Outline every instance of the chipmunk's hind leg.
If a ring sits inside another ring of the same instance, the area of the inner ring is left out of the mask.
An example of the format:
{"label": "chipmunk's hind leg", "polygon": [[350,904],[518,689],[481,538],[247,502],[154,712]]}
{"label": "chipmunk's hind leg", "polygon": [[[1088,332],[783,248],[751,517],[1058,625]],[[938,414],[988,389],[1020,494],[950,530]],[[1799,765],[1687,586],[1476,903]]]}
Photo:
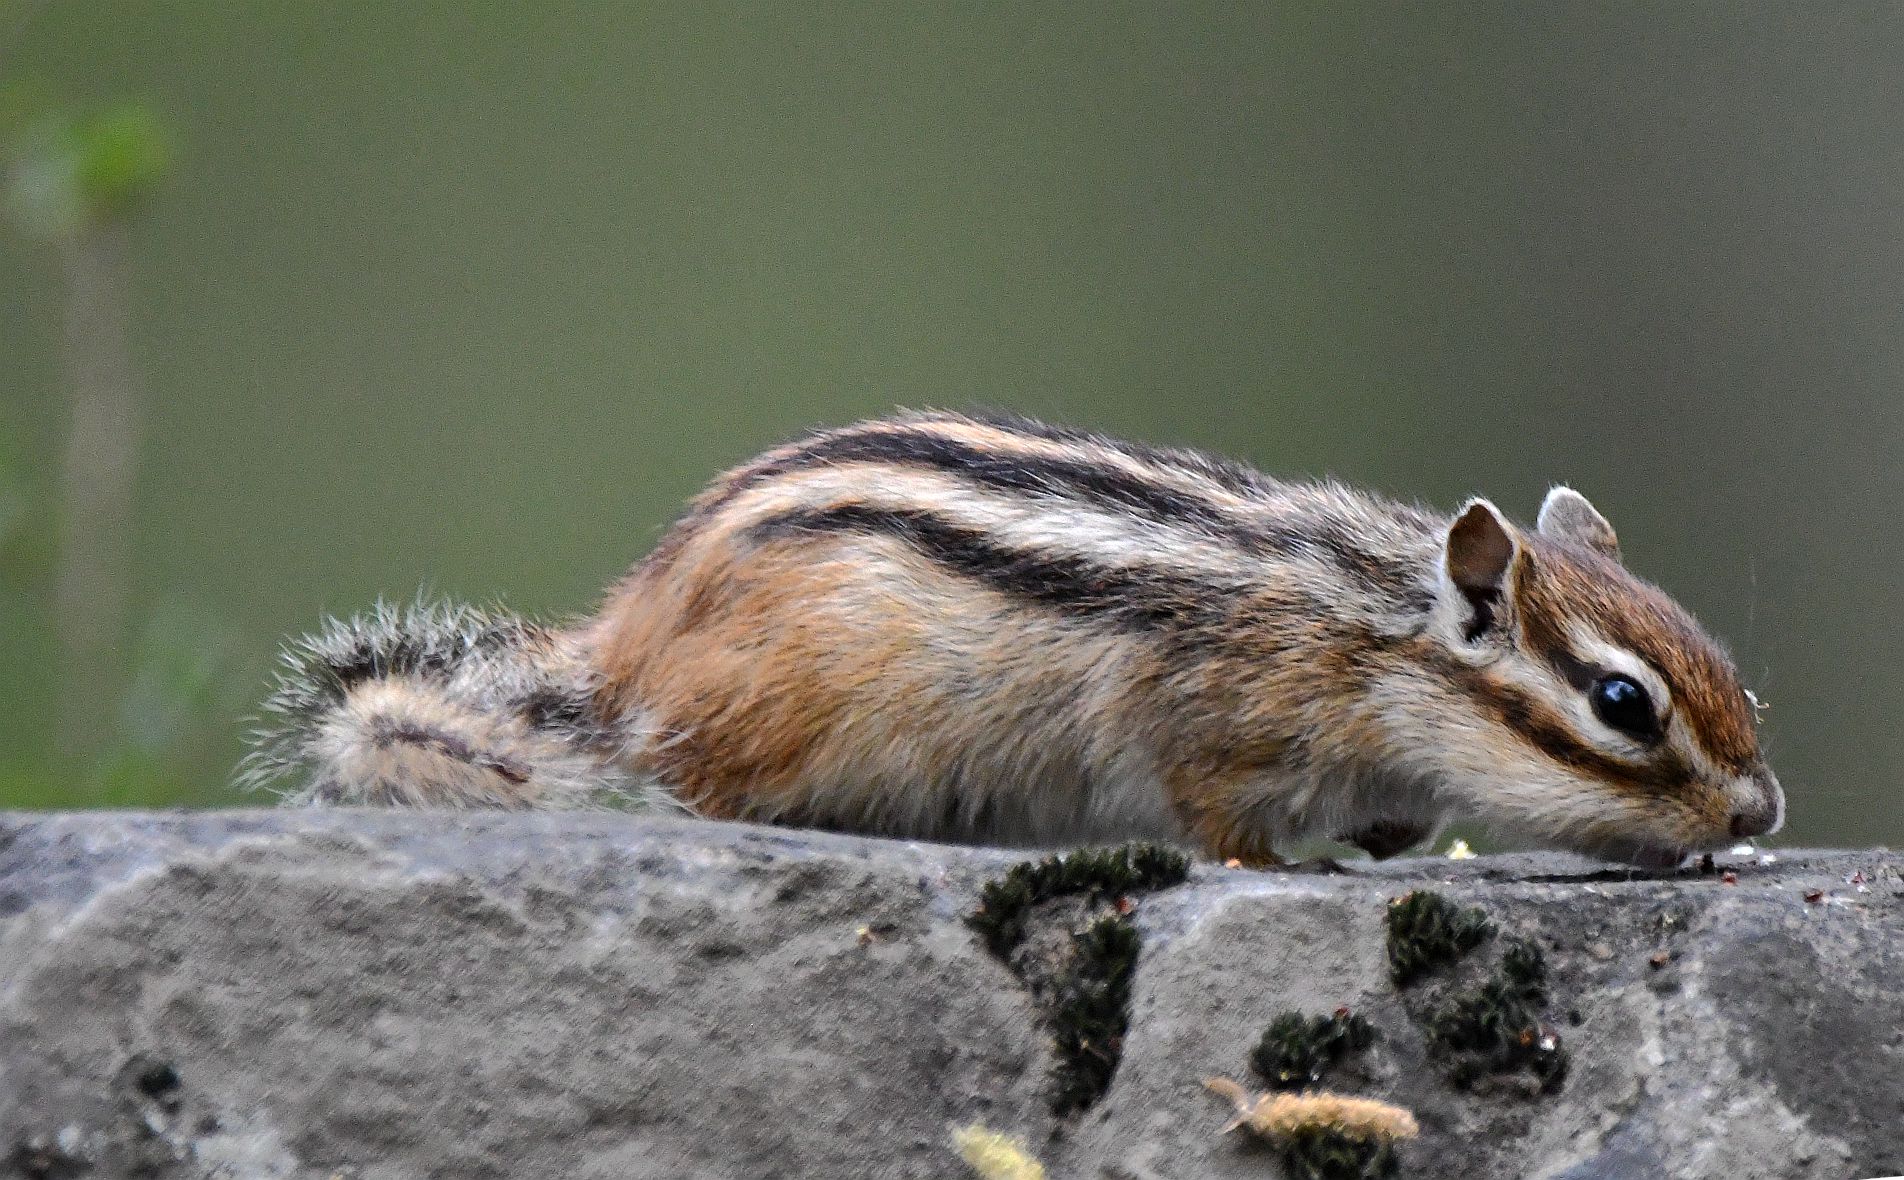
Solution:
{"label": "chipmunk's hind leg", "polygon": [[617,761],[626,739],[593,720],[592,685],[555,632],[513,616],[446,604],[422,604],[402,610],[381,604],[369,615],[330,621],[322,631],[291,644],[240,776],[244,785],[279,790],[287,803],[425,807],[569,808],[627,804],[673,807],[672,799],[657,787],[637,782]]}

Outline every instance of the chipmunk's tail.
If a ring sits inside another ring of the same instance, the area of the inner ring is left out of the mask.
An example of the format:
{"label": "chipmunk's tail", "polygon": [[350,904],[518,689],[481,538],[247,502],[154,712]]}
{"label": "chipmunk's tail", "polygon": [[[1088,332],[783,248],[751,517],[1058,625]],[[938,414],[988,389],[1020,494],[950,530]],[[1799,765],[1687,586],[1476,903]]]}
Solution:
{"label": "chipmunk's tail", "polygon": [[515,616],[453,604],[421,602],[403,609],[381,603],[369,614],[328,622],[319,632],[289,643],[239,776],[244,786],[277,790],[287,803],[467,808],[677,807],[665,790],[630,773],[619,759],[630,738],[597,719],[591,677],[555,631]]}

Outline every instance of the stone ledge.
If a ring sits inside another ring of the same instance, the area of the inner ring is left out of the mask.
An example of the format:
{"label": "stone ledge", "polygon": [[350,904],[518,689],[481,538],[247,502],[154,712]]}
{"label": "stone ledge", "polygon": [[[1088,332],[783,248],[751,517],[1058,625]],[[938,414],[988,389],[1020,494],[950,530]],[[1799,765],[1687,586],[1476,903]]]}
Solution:
{"label": "stone ledge", "polygon": [[[1888,852],[1781,852],[1774,864],[1720,857],[1737,877],[1634,875],[1555,854],[1390,862],[1334,876],[1197,869],[1189,884],[1141,899],[1134,917],[1145,936],[1123,1062],[1105,1099],[1067,1124],[1048,1112],[1049,1042],[1022,987],[963,924],[981,884],[1027,854],[628,816],[267,812],[0,815],[0,1176],[819,1178],[960,1176],[948,1129],[977,1121],[1027,1138],[1057,1179],[1182,1180],[1276,1176],[1275,1157],[1218,1134],[1228,1115],[1199,1083],[1214,1074],[1249,1082],[1248,1050],[1278,1012],[1353,1006],[1381,1030],[1356,1088],[1414,1109],[1424,1134],[1402,1150],[1402,1176],[1829,1178],[1904,1173],[1904,858]],[[1430,884],[1546,949],[1555,1012],[1573,1067],[1557,1094],[1455,1088],[1425,1045],[1418,1014],[1388,981],[1382,926],[1389,898]]]}

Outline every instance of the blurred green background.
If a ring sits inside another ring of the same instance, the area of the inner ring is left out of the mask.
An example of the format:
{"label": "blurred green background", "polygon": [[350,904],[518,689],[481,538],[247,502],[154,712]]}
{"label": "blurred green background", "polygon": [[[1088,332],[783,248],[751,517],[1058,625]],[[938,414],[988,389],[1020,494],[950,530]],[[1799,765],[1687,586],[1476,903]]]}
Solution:
{"label": "blurred green background", "polygon": [[[1574,482],[1615,520],[1632,566],[1671,589],[1729,642],[1768,709],[1766,735],[1791,797],[1790,843],[1865,845],[1904,839],[1899,793],[1904,481],[1904,10],[1888,7],[1410,6],[1064,4],[260,5],[16,0],[0,10],[0,74],[14,155],[15,212],[0,240],[0,806],[230,803],[229,771],[280,635],[419,587],[550,615],[583,610],[714,471],[798,430],[903,406],[997,405],[1142,438],[1209,446],[1283,473],[1327,473],[1447,507],[1477,490],[1527,517],[1550,481]],[[70,145],[130,154],[137,200],[91,192],[71,223],[36,222],[19,186]],[[97,509],[60,473],[74,430],[76,377],[108,391],[103,435],[133,446],[137,465],[103,464]],[[129,494],[114,543],[112,482]]]}

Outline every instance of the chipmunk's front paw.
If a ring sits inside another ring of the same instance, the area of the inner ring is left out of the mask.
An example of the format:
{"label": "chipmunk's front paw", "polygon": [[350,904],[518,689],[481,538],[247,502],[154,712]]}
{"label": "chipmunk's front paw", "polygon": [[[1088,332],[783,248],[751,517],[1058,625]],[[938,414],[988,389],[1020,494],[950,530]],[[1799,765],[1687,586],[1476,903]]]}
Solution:
{"label": "chipmunk's front paw", "polygon": [[1340,841],[1357,847],[1377,860],[1387,859],[1406,851],[1428,839],[1433,829],[1428,826],[1382,821],[1356,832],[1337,836]]}

